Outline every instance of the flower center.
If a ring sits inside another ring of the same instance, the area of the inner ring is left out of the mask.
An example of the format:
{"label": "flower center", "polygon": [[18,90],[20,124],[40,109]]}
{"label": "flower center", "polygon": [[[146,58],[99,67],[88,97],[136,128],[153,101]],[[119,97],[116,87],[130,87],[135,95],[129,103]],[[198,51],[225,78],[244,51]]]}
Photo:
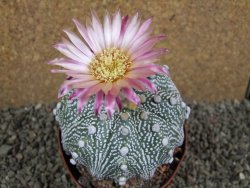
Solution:
{"label": "flower center", "polygon": [[108,82],[113,82],[119,79],[123,78],[131,64],[131,62],[129,58],[125,53],[118,49],[114,48],[109,48],[111,49],[106,49],[95,57],[90,64],[90,73],[97,79],[101,81]]}

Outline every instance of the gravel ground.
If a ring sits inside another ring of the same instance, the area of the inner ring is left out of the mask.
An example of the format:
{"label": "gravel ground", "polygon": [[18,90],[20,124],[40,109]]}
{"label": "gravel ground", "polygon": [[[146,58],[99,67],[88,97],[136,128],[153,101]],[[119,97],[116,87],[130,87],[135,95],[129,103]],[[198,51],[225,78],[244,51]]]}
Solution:
{"label": "gravel ground", "polygon": [[[191,103],[192,112],[189,121],[189,148],[186,158],[171,187],[178,187],[182,188],[187,187],[201,187],[212,188],[217,187],[221,188],[236,187],[250,187],[250,102],[246,100],[242,101],[227,101],[216,104]],[[17,109],[8,108],[0,110],[0,188],[16,188],[20,187],[25,188],[31,188],[50,187],[54,188],[61,187],[69,188],[74,186],[69,179],[62,164],[57,147],[55,132],[57,125],[52,115],[51,110],[55,104],[45,105],[38,104]]]}

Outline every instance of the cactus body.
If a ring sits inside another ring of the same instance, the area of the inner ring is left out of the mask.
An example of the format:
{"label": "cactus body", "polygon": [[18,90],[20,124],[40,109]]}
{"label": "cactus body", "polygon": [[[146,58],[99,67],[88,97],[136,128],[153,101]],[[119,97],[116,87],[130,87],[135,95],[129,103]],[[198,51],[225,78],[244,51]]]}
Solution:
{"label": "cactus body", "polygon": [[104,109],[102,109],[100,117],[95,116],[93,108],[94,104],[94,97],[91,98],[80,114],[77,113],[77,101],[69,102],[66,95],[57,107],[55,114],[60,126],[62,137],[62,142],[63,148],[71,153],[72,158],[71,160],[72,164],[78,163],[84,165],[97,179],[109,178],[113,179],[121,185],[125,185],[126,180],[134,176],[139,176],[146,180],[152,177],[157,167],[162,164],[173,162],[173,150],[182,144],[184,139],[183,124],[189,113],[189,109],[182,100],[179,93],[171,79],[169,77],[157,74],[153,77],[149,78],[157,88],[157,93],[134,91],[141,97],[141,104],[136,107],[126,102],[124,107],[120,112],[116,111],[112,117],[112,119],[108,119]]}

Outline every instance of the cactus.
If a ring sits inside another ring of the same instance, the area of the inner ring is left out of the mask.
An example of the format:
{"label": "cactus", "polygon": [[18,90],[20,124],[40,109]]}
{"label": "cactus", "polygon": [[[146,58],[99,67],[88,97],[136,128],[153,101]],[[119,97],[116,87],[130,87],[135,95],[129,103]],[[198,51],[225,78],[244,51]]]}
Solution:
{"label": "cactus", "polygon": [[157,74],[147,78],[157,87],[157,93],[153,93],[149,91],[144,92],[134,89],[135,92],[140,98],[141,103],[137,105],[132,104],[123,98],[124,107],[119,111],[115,111],[110,120],[103,106],[102,107],[99,116],[95,115],[93,108],[95,100],[94,96],[91,97],[81,113],[77,113],[77,100],[71,102],[68,98],[73,91],[70,91],[58,104],[54,112],[56,119],[59,123],[61,132],[62,143],[64,150],[70,153],[71,157],[70,161],[73,165],[78,164],[84,165],[95,178],[99,179],[108,178],[112,179],[120,185],[124,185],[128,179],[135,176],[139,176],[146,180],[151,178],[159,165],[173,162],[173,152],[175,148],[182,145],[184,138],[183,123],[188,117],[190,109],[182,100],[179,92],[170,78],[164,75]]}

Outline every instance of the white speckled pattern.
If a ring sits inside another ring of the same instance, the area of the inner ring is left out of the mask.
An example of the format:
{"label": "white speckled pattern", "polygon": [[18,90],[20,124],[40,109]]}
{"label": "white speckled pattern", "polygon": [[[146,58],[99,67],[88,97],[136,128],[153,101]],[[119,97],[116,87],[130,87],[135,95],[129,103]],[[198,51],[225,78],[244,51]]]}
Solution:
{"label": "white speckled pattern", "polygon": [[137,109],[133,110],[124,107],[121,112],[126,113],[126,117],[121,117],[120,112],[115,112],[111,120],[108,119],[103,108],[101,117],[96,117],[93,110],[94,98],[93,96],[83,110],[81,114],[77,114],[77,105],[75,100],[73,103],[68,103],[66,97],[61,102],[60,108],[57,109],[55,113],[60,125],[63,146],[65,150],[76,153],[78,157],[73,159],[76,163],[80,163],[89,169],[93,176],[100,179],[105,178],[111,178],[121,185],[128,179],[133,176],[138,175],[145,179],[151,178],[157,167],[162,164],[173,160],[173,149],[183,144],[184,139],[183,124],[189,112],[188,108],[182,100],[178,91],[170,78],[162,75],[157,75],[149,79],[153,81],[157,88],[157,97],[149,91],[145,92],[136,91],[144,100]]}

